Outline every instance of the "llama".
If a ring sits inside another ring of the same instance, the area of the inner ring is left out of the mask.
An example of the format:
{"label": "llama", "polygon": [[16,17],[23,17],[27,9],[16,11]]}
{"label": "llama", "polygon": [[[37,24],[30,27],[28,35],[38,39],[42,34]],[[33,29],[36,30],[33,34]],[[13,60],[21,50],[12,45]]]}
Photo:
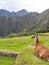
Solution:
{"label": "llama", "polygon": [[39,43],[38,36],[36,35],[31,38],[35,38],[35,42],[34,47],[35,45],[34,53],[36,56],[45,60],[49,61],[49,49]]}

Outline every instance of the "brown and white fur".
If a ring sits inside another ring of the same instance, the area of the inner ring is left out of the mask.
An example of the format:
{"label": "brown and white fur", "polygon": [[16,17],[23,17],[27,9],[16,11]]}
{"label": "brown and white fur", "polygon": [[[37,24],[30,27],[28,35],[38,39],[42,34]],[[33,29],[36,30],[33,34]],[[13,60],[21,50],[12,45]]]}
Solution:
{"label": "brown and white fur", "polygon": [[49,61],[49,49],[39,43],[38,36],[36,35],[31,38],[35,38],[35,42],[34,46],[35,44],[34,54],[38,57],[43,59]]}

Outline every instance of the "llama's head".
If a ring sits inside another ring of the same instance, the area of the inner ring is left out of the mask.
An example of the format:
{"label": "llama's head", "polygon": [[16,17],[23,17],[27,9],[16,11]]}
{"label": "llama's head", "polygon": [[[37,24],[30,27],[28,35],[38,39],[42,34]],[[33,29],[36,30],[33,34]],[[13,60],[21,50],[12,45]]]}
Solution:
{"label": "llama's head", "polygon": [[37,35],[33,35],[32,38],[37,38],[38,36]]}
{"label": "llama's head", "polygon": [[32,38],[35,38],[35,44],[38,44],[38,36],[37,35],[33,35]]}

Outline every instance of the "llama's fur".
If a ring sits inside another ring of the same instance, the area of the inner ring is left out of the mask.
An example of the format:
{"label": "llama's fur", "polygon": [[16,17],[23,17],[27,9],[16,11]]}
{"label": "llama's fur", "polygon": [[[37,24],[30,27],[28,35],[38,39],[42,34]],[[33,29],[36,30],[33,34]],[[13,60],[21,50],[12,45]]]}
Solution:
{"label": "llama's fur", "polygon": [[44,59],[48,61],[49,61],[49,49],[39,43],[38,36],[34,36],[35,40],[35,42],[34,47],[35,45],[34,54],[38,57]]}

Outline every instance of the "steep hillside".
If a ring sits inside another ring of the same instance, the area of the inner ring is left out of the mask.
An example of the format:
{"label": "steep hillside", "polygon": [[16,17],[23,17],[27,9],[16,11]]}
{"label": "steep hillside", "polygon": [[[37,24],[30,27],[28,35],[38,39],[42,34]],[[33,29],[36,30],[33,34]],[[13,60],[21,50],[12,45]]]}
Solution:
{"label": "steep hillside", "polygon": [[[40,14],[36,12],[29,12],[29,13],[22,16],[18,15],[20,16],[0,16],[0,36],[6,36],[12,33],[23,34],[21,35],[25,34],[26,36],[26,32],[28,35],[29,33],[42,32],[49,32],[49,9],[46,10]],[[19,11],[19,15],[20,13],[21,11]],[[26,12],[25,10],[22,11]],[[23,13],[21,13],[21,14],[22,14]]]}
{"label": "steep hillside", "polygon": [[29,29],[33,22],[32,22],[35,18],[35,17],[39,15],[39,14],[35,12],[33,13],[31,12],[27,14],[22,16],[9,16],[11,17],[5,16],[0,16],[0,36],[6,36],[12,33],[18,33],[25,32],[23,33],[27,32],[28,28]]}
{"label": "steep hillside", "polygon": [[49,30],[49,9],[48,9],[43,12],[38,16],[34,19],[34,25],[31,26],[29,30],[31,31],[31,30],[35,32],[48,32]]}

